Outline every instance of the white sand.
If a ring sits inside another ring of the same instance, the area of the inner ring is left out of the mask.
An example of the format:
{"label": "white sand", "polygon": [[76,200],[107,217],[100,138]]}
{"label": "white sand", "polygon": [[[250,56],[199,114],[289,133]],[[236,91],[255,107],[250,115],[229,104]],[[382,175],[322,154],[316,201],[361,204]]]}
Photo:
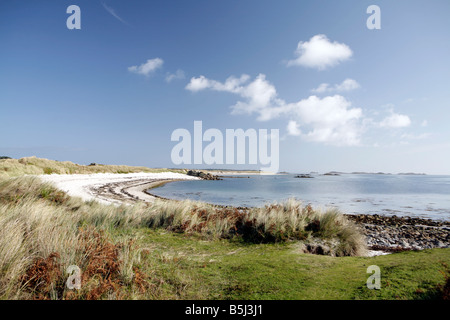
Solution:
{"label": "white sand", "polygon": [[[63,174],[39,175],[42,181],[51,183],[57,188],[66,192],[71,196],[75,197],[79,197],[86,201],[95,200],[100,202],[109,204],[114,203],[118,203],[117,199],[109,199],[104,197],[100,197],[94,190],[109,183],[128,183],[133,184],[133,181],[137,181],[140,185],[144,185],[146,180],[150,183],[156,180],[197,180],[200,178],[189,176],[184,174],[168,172],[162,172],[160,173],[140,173],[118,174],[107,173],[87,174],[75,174],[71,175],[67,174]],[[151,198],[142,192],[143,187],[137,192],[135,187],[134,195],[141,191],[141,198],[149,201]]]}

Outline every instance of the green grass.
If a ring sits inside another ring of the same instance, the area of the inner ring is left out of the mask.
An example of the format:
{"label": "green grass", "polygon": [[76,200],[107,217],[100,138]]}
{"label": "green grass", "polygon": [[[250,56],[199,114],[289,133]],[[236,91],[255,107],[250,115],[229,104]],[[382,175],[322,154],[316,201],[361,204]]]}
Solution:
{"label": "green grass", "polygon": [[[173,233],[158,229],[142,229],[114,231],[115,237],[136,237],[140,247],[150,249],[153,254],[141,259],[142,270],[163,281],[163,299],[296,299],[426,299],[435,298],[437,284],[442,284],[446,280],[440,271],[445,269],[443,263],[450,264],[450,249],[436,249],[417,252],[405,252],[375,257],[335,257],[306,254],[300,251],[297,243],[269,244],[250,244],[239,241],[215,240],[206,241],[194,236]],[[381,290],[371,290],[367,288],[366,281],[369,276],[366,272],[369,265],[378,265],[381,270]]]}

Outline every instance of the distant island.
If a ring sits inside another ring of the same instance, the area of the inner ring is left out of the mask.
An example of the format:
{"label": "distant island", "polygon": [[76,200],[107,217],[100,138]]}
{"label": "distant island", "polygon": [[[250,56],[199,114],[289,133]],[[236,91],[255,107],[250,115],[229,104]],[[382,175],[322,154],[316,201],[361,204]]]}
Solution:
{"label": "distant island", "polygon": [[331,171],[332,172],[328,172],[322,175],[329,176],[339,176],[344,173],[341,172]]}
{"label": "distant island", "polygon": [[[394,175],[393,173],[377,172],[363,172],[359,171],[347,173],[348,172],[331,171],[321,174],[317,172],[312,172],[308,174],[301,173],[294,176],[294,178],[314,178],[315,175],[332,176],[336,176],[352,174],[357,175]],[[425,173],[421,173],[408,172],[404,173],[398,173],[395,175],[421,175],[419,176],[428,175]],[[277,174],[288,174],[288,172],[280,172]]]}
{"label": "distant island", "polygon": [[424,173],[398,173],[398,175],[427,175]]}
{"label": "distant island", "polygon": [[[324,174],[325,175],[331,175],[350,174],[358,174],[377,175],[391,175],[394,173],[376,172],[363,172],[359,171],[348,173],[332,171]],[[397,173],[397,175],[428,175],[425,173],[420,173],[409,172],[405,173]]]}

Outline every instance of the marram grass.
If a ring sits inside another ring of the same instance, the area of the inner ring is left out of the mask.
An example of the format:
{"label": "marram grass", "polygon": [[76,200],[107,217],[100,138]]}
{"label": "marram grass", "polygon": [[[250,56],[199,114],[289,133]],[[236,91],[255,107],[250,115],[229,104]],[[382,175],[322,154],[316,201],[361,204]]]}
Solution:
{"label": "marram grass", "polygon": [[19,159],[0,159],[0,177],[8,177],[25,175],[58,174],[82,174],[105,173],[131,173],[148,172],[152,173],[159,172],[166,172],[168,171],[186,173],[186,170],[178,169],[155,169],[144,167],[138,167],[122,165],[81,165],[68,161],[58,161],[39,158],[32,156]]}

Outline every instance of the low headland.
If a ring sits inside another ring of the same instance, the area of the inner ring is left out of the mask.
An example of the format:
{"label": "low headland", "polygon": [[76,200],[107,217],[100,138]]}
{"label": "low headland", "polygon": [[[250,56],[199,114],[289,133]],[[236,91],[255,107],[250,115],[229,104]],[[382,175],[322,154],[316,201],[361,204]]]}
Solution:
{"label": "low headland", "polygon": [[[94,164],[86,166],[31,157],[19,159],[0,159],[0,170],[0,295],[1,299],[441,299],[449,297],[450,250],[449,245],[450,223],[423,219],[369,215],[346,215],[335,209],[319,211],[296,200],[273,204],[260,208],[239,208],[218,206],[186,200],[180,201],[157,198],[146,190],[174,180],[213,178],[217,174],[210,172],[205,176],[185,170],[103,165]],[[382,271],[382,290],[370,290],[365,286],[367,265],[378,265]],[[66,287],[66,269],[73,264],[82,270],[81,290],[71,290]]]}

